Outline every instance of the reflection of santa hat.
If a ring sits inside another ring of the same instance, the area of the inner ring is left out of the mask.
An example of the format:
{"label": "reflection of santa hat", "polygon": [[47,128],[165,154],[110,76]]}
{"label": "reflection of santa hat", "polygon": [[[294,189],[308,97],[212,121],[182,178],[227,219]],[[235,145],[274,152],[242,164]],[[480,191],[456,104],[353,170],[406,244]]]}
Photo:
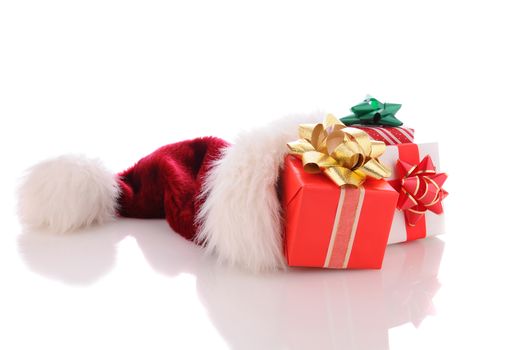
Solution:
{"label": "reflection of santa hat", "polygon": [[220,261],[241,266],[253,271],[276,269],[284,266],[282,245],[281,204],[276,190],[280,167],[287,150],[286,143],[296,138],[298,123],[319,122],[324,115],[317,113],[282,119],[261,128],[241,134],[233,146],[215,136],[184,141],[162,147],[141,160],[124,172],[114,175],[104,168],[98,160],[88,159],[82,156],[64,156],[38,164],[29,170],[19,190],[19,204],[20,218],[24,223],[34,227],[46,227],[53,231],[68,232],[95,223],[100,223],[118,216],[142,218],[166,218],[172,229],[183,236],[204,245],[207,251],[216,254]]}

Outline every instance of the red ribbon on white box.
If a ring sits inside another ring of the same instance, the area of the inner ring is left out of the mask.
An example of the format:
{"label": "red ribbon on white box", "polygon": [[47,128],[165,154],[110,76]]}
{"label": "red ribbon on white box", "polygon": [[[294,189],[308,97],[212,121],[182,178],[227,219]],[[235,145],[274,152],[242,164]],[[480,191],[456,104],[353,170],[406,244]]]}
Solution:
{"label": "red ribbon on white box", "polygon": [[[404,216],[402,211],[397,210],[394,216],[388,242],[390,244],[413,240],[444,233],[444,214],[440,215],[427,212],[423,220],[416,227],[407,227]],[[439,172],[440,168],[439,161],[438,143],[424,143],[422,144],[402,144],[395,146],[387,146],[385,153],[379,159],[385,164],[393,169],[397,169],[397,160],[401,159],[406,162],[418,164],[421,159],[424,155],[430,155]],[[387,180],[389,182],[401,176],[395,170]]]}

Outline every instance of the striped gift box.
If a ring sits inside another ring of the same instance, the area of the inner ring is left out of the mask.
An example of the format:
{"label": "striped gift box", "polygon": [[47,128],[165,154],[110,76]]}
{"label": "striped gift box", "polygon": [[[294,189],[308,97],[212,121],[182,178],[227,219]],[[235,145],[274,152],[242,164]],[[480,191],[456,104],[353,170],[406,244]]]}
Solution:
{"label": "striped gift box", "polygon": [[362,130],[366,132],[372,139],[385,142],[388,145],[396,145],[406,143],[414,143],[414,129],[405,127],[393,127],[377,126],[355,125],[351,125],[351,127],[357,128]]}

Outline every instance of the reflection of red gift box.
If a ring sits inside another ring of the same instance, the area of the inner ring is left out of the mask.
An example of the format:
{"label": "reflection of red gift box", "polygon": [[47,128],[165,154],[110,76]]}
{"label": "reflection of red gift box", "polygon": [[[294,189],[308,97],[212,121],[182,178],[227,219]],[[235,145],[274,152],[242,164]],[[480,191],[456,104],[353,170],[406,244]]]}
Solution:
{"label": "reflection of red gift box", "polygon": [[436,238],[388,247],[384,259],[384,265],[381,271],[365,271],[351,276],[345,273],[330,273],[290,274],[284,279],[285,287],[281,289],[285,300],[281,314],[286,318],[281,328],[287,342],[282,348],[297,349],[389,349],[391,334],[397,327],[411,322],[417,327],[430,315],[434,314],[433,298],[441,287],[437,277],[443,251],[444,243]]}
{"label": "reflection of red gift box", "polygon": [[[403,175],[397,165],[397,161],[401,160],[410,164],[418,164],[425,156],[429,156],[438,173],[440,172],[438,143],[409,144],[400,144],[396,146],[388,146],[380,159],[385,164],[393,170],[391,176],[386,179],[389,183],[396,183]],[[436,235],[444,233],[445,229],[445,215],[426,211],[423,217],[415,226],[411,226],[406,222],[404,213],[397,209],[393,219],[391,231],[389,237],[388,244],[403,242]]]}
{"label": "reflection of red gift box", "polygon": [[388,183],[382,180],[368,180],[359,188],[348,186],[338,187],[329,179],[321,174],[308,174],[303,169],[301,161],[288,155],[285,160],[282,182],[282,188],[285,216],[285,252],[289,266],[301,266],[335,268],[381,268],[393,216],[397,204],[398,194]]}

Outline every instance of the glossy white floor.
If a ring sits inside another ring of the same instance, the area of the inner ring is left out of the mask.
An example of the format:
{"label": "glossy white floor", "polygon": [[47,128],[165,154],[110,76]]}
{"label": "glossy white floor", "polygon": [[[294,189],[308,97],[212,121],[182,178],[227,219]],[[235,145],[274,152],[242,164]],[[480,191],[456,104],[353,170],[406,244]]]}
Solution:
{"label": "glossy white floor", "polygon": [[[165,2],[132,3],[105,0],[85,3],[57,2],[0,2],[0,189],[2,224],[0,231],[0,349],[170,349],[174,348],[293,349],[376,349],[525,348],[526,285],[525,174],[522,122],[525,118],[526,58],[522,33],[527,31],[520,7],[504,0],[497,6],[474,2],[444,1],[432,8],[408,2],[380,4],[375,8],[329,4],[319,7],[300,2],[251,6],[244,2],[195,2],[191,8]],[[446,201],[448,234],[441,237],[388,247],[381,271],[340,271],[296,269],[270,274],[254,275],[219,265],[195,246],[174,234],[162,220],[123,220],[69,235],[24,231],[16,219],[14,188],[23,169],[42,159],[63,153],[80,152],[101,157],[111,170],[120,171],[159,146],[190,137],[212,134],[235,141],[235,135],[242,130],[294,111],[311,111],[317,107],[341,116],[366,93],[404,105],[398,117],[417,130],[417,141],[440,141],[442,169],[451,175],[444,187],[451,193]]]}

